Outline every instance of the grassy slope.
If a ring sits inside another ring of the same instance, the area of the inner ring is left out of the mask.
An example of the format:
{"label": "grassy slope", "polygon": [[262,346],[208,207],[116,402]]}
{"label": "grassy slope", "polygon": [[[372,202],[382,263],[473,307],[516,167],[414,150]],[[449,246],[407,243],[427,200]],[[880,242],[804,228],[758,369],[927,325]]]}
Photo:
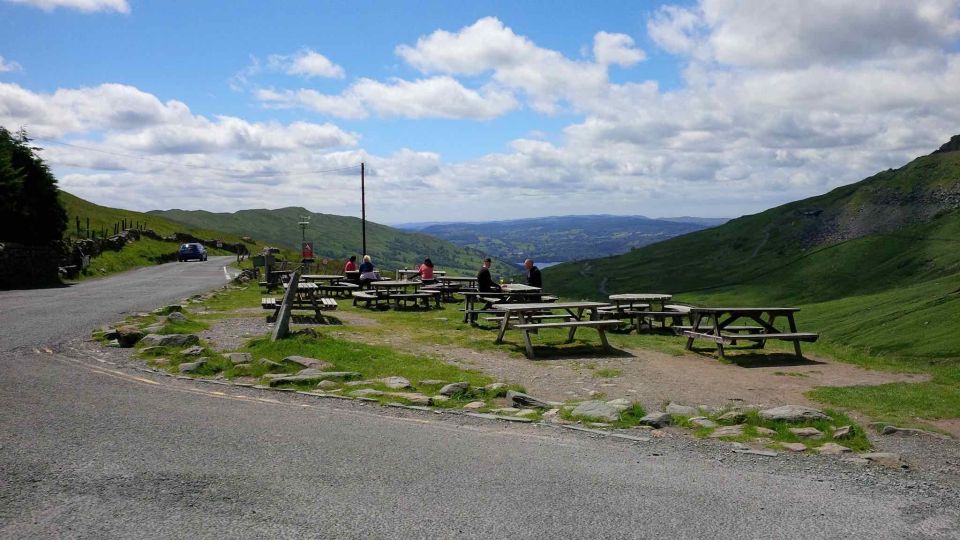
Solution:
{"label": "grassy slope", "polygon": [[[344,259],[351,254],[359,254],[362,245],[361,222],[358,218],[325,214],[314,214],[302,208],[291,207],[273,210],[243,210],[233,213],[214,213],[203,211],[172,210],[151,212],[150,216],[162,216],[188,225],[232,232],[239,235],[248,235],[258,240],[298,250],[301,237],[297,224],[301,216],[310,215],[310,226],[307,231],[307,239],[313,241],[316,255],[336,260]],[[438,268],[461,273],[475,274],[483,255],[477,251],[459,247],[447,242],[422,234],[405,232],[375,223],[367,222],[367,246],[377,268],[389,270],[413,266],[429,255]],[[507,276],[518,273],[515,268],[498,261],[493,270],[493,274]]]}

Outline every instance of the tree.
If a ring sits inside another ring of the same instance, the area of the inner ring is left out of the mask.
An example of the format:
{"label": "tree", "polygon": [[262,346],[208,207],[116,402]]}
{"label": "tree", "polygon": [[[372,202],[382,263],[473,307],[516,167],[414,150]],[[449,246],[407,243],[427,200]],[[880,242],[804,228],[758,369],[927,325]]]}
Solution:
{"label": "tree", "polygon": [[67,216],[59,200],[56,178],[35,151],[40,149],[29,146],[30,140],[22,129],[15,135],[0,125],[0,240],[33,245],[43,245],[61,239],[67,226]]}

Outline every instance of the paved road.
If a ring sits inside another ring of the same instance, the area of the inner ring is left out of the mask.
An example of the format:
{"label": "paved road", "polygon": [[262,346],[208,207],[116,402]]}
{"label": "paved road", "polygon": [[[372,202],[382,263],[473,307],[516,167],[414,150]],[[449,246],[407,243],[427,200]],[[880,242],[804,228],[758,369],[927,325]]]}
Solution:
{"label": "paved road", "polygon": [[[440,416],[157,377],[104,364],[75,350],[69,340],[87,335],[90,327],[116,320],[120,313],[147,309],[224,282],[221,265],[212,260],[205,264],[171,264],[62,289],[30,292],[0,292],[0,538],[71,537],[334,537],[401,538],[417,537],[628,538],[653,537],[728,538],[810,537],[889,538],[950,536],[953,517],[888,489],[865,490],[862,484],[789,470],[725,453],[685,450],[671,445],[594,440],[577,433]],[[53,353],[32,350],[41,343],[53,347]]]}

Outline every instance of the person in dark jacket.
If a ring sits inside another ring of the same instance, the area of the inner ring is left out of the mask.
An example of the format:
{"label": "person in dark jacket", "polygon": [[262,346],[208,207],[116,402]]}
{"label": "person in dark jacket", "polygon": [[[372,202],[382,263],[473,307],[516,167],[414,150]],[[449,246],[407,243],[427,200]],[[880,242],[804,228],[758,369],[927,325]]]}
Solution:
{"label": "person in dark jacket", "polygon": [[527,271],[527,285],[543,289],[541,271],[534,264],[534,260],[527,258],[523,264]]}
{"label": "person in dark jacket", "polygon": [[483,260],[482,266],[477,275],[478,291],[482,292],[499,291],[501,290],[500,286],[495,283],[492,278],[489,269],[492,263],[491,259],[488,257]]}

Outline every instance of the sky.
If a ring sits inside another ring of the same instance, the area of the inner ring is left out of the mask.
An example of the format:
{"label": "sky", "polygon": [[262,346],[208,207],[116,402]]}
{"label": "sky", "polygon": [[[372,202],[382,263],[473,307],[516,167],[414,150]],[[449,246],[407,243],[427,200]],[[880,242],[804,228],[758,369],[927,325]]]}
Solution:
{"label": "sky", "polygon": [[960,0],[707,0],[678,2],[602,1],[582,2],[316,1],[144,2],[137,0],[0,0],[0,124],[12,131],[25,127],[65,190],[96,203],[135,210],[180,208],[216,211],[302,206],[314,212],[360,215],[360,163],[364,163],[367,218],[375,222],[475,221],[573,214],[734,217],[825,192],[931,152],[960,129]]}

